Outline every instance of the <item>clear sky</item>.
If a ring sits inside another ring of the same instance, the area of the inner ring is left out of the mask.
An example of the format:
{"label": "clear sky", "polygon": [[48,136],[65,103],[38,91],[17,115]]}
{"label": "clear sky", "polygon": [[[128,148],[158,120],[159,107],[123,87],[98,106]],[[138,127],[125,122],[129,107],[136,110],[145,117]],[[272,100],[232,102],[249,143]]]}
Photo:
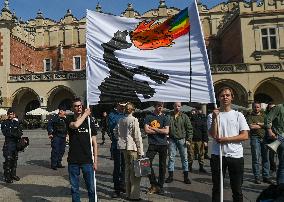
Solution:
{"label": "clear sky", "polygon": [[[44,17],[50,18],[57,21],[65,15],[67,9],[71,9],[74,16],[80,19],[86,15],[86,9],[95,10],[96,4],[99,2],[104,12],[112,13],[116,15],[120,15],[127,7],[127,3],[132,3],[135,10],[141,14],[153,8],[158,8],[159,0],[9,0],[9,7],[11,11],[16,12],[16,17],[22,17],[24,21],[36,17],[36,14],[39,9],[44,13]],[[166,0],[166,5],[169,7],[176,7],[181,9],[186,7],[189,1],[190,0]],[[202,3],[206,5],[209,8],[227,0],[202,0]],[[3,8],[4,0],[1,0],[1,8]]]}

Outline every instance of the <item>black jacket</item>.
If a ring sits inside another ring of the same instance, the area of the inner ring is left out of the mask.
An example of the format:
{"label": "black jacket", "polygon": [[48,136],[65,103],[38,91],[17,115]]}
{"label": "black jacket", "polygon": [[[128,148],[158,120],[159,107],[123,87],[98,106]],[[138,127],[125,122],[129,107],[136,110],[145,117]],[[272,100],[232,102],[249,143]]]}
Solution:
{"label": "black jacket", "polygon": [[196,114],[198,115],[193,115],[191,118],[191,122],[193,129],[193,134],[192,141],[199,141],[208,142],[207,124],[207,120],[205,115],[201,114]]}

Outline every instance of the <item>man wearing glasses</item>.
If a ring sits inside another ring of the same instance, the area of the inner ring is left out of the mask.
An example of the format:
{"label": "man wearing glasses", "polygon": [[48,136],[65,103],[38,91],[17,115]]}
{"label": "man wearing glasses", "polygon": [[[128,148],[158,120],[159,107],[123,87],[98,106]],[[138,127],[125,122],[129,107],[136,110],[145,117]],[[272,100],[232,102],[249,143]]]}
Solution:
{"label": "man wearing glasses", "polygon": [[[97,146],[96,137],[97,133],[93,119],[90,118],[90,127],[89,127],[88,123],[88,118],[91,114],[90,107],[84,110],[80,98],[75,98],[72,103],[72,109],[74,113],[74,116],[70,118],[68,126],[69,142],[69,151],[67,160],[68,162],[68,166],[69,178],[71,186],[72,202],[80,202],[79,184],[79,180],[80,170],[82,171],[84,180],[87,188],[88,192],[89,201],[95,201],[94,177],[94,172],[97,168]],[[91,141],[93,148],[93,153],[91,150]],[[92,130],[89,132],[89,128]]]}

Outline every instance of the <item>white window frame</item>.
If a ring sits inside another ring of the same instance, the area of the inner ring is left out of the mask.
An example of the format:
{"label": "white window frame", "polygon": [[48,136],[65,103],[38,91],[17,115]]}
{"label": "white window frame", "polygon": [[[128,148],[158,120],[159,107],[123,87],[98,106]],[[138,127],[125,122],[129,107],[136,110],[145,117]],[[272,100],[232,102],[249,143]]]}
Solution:
{"label": "white window frame", "polygon": [[[261,50],[265,51],[278,50],[279,45],[278,44],[278,28],[273,26],[269,26],[271,27],[264,27],[260,28],[260,36],[261,46]],[[263,40],[261,40],[265,37],[266,37],[268,41],[268,49],[264,49],[263,44]],[[274,37],[275,35],[275,38],[276,48],[274,49],[271,48],[271,37]],[[270,34],[269,29],[273,29],[275,30],[275,34],[273,35]],[[266,29],[267,31],[267,35],[263,35],[262,33],[262,29],[263,30]]]}
{"label": "white window frame", "polygon": [[[82,68],[82,62],[81,55],[75,55],[77,56],[73,56],[73,70],[81,70]],[[76,68],[76,59],[74,58],[80,58],[80,63],[79,68]]]}
{"label": "white window frame", "polygon": [[[52,71],[52,59],[50,58],[46,58],[43,60],[44,68],[44,72],[48,72]],[[48,71],[47,69],[47,60],[51,61],[50,62],[50,67]]]}

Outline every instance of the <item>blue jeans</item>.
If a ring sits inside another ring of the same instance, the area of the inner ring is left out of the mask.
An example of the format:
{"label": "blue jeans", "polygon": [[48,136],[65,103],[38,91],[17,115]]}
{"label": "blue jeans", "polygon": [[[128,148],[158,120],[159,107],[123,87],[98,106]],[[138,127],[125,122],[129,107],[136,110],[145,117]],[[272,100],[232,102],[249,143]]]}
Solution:
{"label": "blue jeans", "polygon": [[178,139],[170,138],[169,141],[169,156],[168,167],[168,171],[174,171],[174,167],[175,163],[176,153],[177,149],[179,150],[179,154],[180,154],[183,171],[188,171],[188,162],[187,151],[187,147],[185,143],[185,139]]}
{"label": "blue jeans", "polygon": [[270,176],[269,172],[270,168],[268,157],[268,150],[265,145],[265,141],[264,143],[259,137],[251,136],[250,139],[251,150],[252,160],[252,165],[253,173],[255,178],[258,179],[260,178],[260,168],[259,170],[260,162],[260,157],[262,160],[262,174],[263,178],[269,178]]}
{"label": "blue jeans", "polygon": [[91,164],[69,164],[68,166],[69,178],[71,186],[72,202],[80,202],[79,184],[80,170],[81,168],[83,175],[83,176],[88,192],[89,202],[93,202],[95,201],[95,197],[94,178],[94,172],[93,165]]}
{"label": "blue jeans", "polygon": [[277,183],[280,184],[284,184],[284,143],[280,144],[282,145],[279,145],[277,152],[278,153],[279,163],[277,173]]}

